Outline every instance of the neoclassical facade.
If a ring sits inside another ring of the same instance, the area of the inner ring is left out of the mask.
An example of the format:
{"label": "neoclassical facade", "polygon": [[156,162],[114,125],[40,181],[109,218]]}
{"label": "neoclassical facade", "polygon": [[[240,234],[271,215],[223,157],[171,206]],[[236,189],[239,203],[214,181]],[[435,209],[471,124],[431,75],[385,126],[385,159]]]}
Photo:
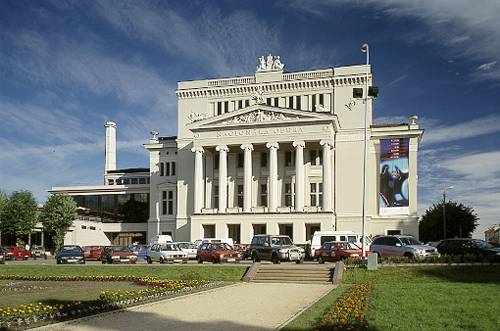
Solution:
{"label": "neoclassical facade", "polygon": [[[260,57],[255,74],[251,76],[178,82],[178,118],[177,137],[163,137],[152,131],[150,141],[144,145],[150,156],[150,169],[116,169],[116,124],[106,123],[106,156],[105,181],[103,186],[54,188],[51,192],[68,192],[73,195],[115,194],[112,211],[117,223],[126,218],[119,202],[125,200],[119,195],[147,190],[147,221],[136,222],[132,219],[124,224],[103,226],[112,229],[130,229],[132,242],[134,230],[143,233],[144,240],[149,241],[158,234],[170,234],[178,241],[192,241],[202,238],[231,238],[236,242],[248,244],[254,234],[287,234],[298,244],[306,243],[315,231],[346,230],[362,232],[363,158],[365,154],[365,115],[366,119],[366,233],[370,235],[400,233],[418,236],[417,209],[417,152],[423,132],[413,117],[409,123],[372,124],[374,98],[367,97],[367,87],[372,86],[371,68],[368,64],[297,72],[285,72],[280,57]],[[100,220],[104,221],[104,207],[111,199],[102,195],[98,200]],[[143,196],[131,196],[132,204],[141,207],[137,200],[145,201]],[[140,177],[133,182],[134,175]]]}

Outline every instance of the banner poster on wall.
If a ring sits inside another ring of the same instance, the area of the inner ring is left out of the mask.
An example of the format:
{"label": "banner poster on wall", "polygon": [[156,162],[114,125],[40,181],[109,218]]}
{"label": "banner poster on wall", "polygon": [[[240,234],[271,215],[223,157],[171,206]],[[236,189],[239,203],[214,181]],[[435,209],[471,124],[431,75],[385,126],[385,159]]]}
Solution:
{"label": "banner poster on wall", "polygon": [[393,138],[389,139],[380,139],[380,182],[379,195],[380,215],[409,214],[409,187],[408,183],[409,171],[409,138]]}

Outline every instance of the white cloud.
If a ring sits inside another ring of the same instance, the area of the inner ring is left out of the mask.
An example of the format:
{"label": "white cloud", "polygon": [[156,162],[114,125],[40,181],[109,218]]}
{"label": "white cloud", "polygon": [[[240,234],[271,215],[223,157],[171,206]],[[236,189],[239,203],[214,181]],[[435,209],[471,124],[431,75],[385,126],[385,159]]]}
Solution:
{"label": "white cloud", "polygon": [[490,70],[497,64],[497,61],[493,61],[491,62],[485,63],[479,66],[478,66],[477,70],[489,71]]}

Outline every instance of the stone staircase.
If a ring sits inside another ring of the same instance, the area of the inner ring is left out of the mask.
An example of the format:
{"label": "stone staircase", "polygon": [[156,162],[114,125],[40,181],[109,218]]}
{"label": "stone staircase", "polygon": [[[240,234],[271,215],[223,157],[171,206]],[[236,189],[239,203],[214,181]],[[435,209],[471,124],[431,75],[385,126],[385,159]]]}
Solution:
{"label": "stone staircase", "polygon": [[333,269],[322,265],[306,265],[286,264],[277,265],[254,263],[243,279],[246,281],[257,283],[296,283],[319,284],[332,285]]}

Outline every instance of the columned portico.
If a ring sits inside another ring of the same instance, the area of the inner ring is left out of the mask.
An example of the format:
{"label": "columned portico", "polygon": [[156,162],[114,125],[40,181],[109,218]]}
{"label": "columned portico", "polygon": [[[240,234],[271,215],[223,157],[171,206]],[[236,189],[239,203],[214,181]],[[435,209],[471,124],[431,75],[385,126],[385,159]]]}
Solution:
{"label": "columned portico", "polygon": [[220,145],[215,148],[219,153],[219,209],[219,213],[225,213],[227,206],[227,154],[229,150],[228,146],[224,145]]}
{"label": "columned portico", "polygon": [[243,212],[251,212],[252,194],[252,158],[253,144],[241,144],[241,148],[244,152],[244,178],[243,182],[244,188],[243,195],[244,193],[243,200]]}
{"label": "columned portico", "polygon": [[295,164],[296,168],[295,183],[295,211],[300,212],[304,211],[304,185],[305,181],[304,174],[304,158],[303,153],[305,146],[305,141],[293,141],[293,147],[295,147],[295,158],[296,156]]}
{"label": "columned portico", "polygon": [[277,192],[278,170],[278,164],[277,151],[279,148],[279,144],[276,142],[270,142],[265,145],[269,150],[269,157],[270,161],[269,168],[269,208],[268,206],[270,212],[274,212],[277,210],[278,200]]}
{"label": "columned portico", "polygon": [[333,192],[332,183],[332,160],[331,153],[333,146],[333,142],[330,140],[321,140],[319,144],[323,146],[323,204],[323,210],[328,212],[332,211],[332,190]]}
{"label": "columned portico", "polygon": [[191,152],[195,153],[195,157],[194,180],[194,213],[200,213],[203,206],[203,202],[204,198],[203,196],[204,190],[203,167],[203,157],[204,149],[201,147],[193,147]]}

